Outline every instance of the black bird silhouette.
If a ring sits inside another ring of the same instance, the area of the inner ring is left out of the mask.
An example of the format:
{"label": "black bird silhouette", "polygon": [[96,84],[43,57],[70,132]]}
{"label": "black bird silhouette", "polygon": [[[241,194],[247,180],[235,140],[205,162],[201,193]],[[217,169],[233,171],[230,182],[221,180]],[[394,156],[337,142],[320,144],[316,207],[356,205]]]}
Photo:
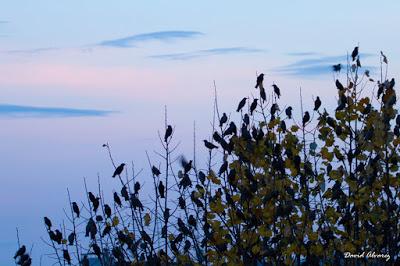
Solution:
{"label": "black bird silhouette", "polygon": [[96,212],[100,204],[99,197],[95,197],[93,193],[91,192],[87,193],[89,194],[89,199],[92,203],[93,207],[93,211]]}
{"label": "black bird silhouette", "polygon": [[173,130],[171,125],[168,125],[165,133],[164,140],[166,143],[168,139],[172,134],[172,132]]}
{"label": "black bird silhouette", "polygon": [[141,186],[139,182],[135,182],[134,187],[134,193],[137,194],[138,194],[139,190],[140,190]]}
{"label": "black bird silhouette", "polygon": [[107,204],[105,204],[104,207],[104,211],[108,219],[109,217],[110,219],[112,212],[111,207]]}
{"label": "black bird silhouette", "polygon": [[67,249],[64,249],[63,252],[63,257],[65,261],[66,261],[68,265],[71,265],[71,258],[69,253]]}
{"label": "black bird silhouette", "polygon": [[44,222],[48,229],[49,231],[51,229],[52,225],[51,221],[48,217],[44,217]]}
{"label": "black bird silhouette", "polygon": [[358,51],[359,53],[358,49],[359,49],[357,45],[353,50],[351,56],[352,56],[352,60],[354,61],[358,55]]}
{"label": "black bird silhouette", "polygon": [[284,120],[282,120],[280,124],[280,128],[281,128],[283,132],[286,132],[286,128],[287,130],[286,125],[286,124]]}
{"label": "black bird silhouette", "polygon": [[220,126],[221,128],[223,124],[226,123],[228,118],[227,117],[226,113],[223,113],[223,114],[220,120]]}
{"label": "black bird silhouette", "polygon": [[314,103],[314,111],[316,111],[320,108],[321,104],[321,101],[318,95]]}
{"label": "black bird silhouette", "polygon": [[70,246],[74,245],[75,237],[75,233],[73,232],[71,233],[70,233],[68,237],[68,241]]}
{"label": "black bird silhouette", "polygon": [[115,178],[113,177],[117,177],[116,176],[121,174],[124,168],[125,164],[123,163],[121,164],[116,168],[112,177]]}
{"label": "black bird silhouette", "polygon": [[379,83],[378,87],[377,96],[378,100],[382,94],[383,94],[385,86],[383,85],[385,84]]}
{"label": "black bird silhouette", "polygon": [[250,123],[250,118],[248,114],[246,113],[243,118],[243,122],[247,125],[251,124]]}
{"label": "black bird silhouette", "polygon": [[116,203],[120,208],[122,205],[122,203],[120,198],[117,193],[118,192],[114,192],[113,196],[115,204]]}
{"label": "black bird silhouette", "polygon": [[277,103],[275,103],[271,105],[270,113],[272,116],[275,115],[276,111],[280,110],[279,109],[279,107]]}
{"label": "black bird silhouette", "polygon": [[257,78],[255,88],[263,88],[263,85],[264,75],[262,72]]}
{"label": "black bird silhouette", "polygon": [[228,162],[225,160],[223,164],[221,166],[218,173],[220,175],[227,171],[228,166]]}
{"label": "black bird silhouette", "polygon": [[19,260],[17,261],[17,265],[31,265],[31,259],[29,255],[30,254],[24,254],[22,255],[21,255]]}
{"label": "black bird silhouette", "polygon": [[95,243],[92,244],[92,248],[93,250],[95,255],[99,258],[100,258],[101,254],[101,250],[99,246]]}
{"label": "black bird silhouette", "polygon": [[279,99],[281,95],[279,87],[277,85],[273,84],[272,87],[273,85],[274,93],[276,94]]}
{"label": "black bird silhouette", "polygon": [[286,108],[285,113],[290,120],[292,117],[292,107],[290,106]]}
{"label": "black bird silhouette", "polygon": [[178,199],[179,206],[181,209],[185,209],[186,207],[186,203],[183,197],[181,195]]}
{"label": "black bird silhouette", "polygon": [[128,191],[126,186],[124,185],[121,190],[121,193],[122,197],[126,200],[124,201],[129,201],[129,196]]}
{"label": "black bird silhouette", "polygon": [[225,136],[228,135],[232,135],[232,134],[236,135],[237,133],[237,128],[234,122],[230,122],[229,126],[225,131],[223,135]]}
{"label": "black bird silhouette", "polygon": [[158,186],[158,190],[161,198],[165,198],[165,186],[164,186],[162,181],[160,181]]}
{"label": "black bird silhouette", "polygon": [[180,232],[184,234],[182,235],[188,236],[190,233],[189,229],[188,229],[184,223],[181,218],[178,218],[178,227]]}
{"label": "black bird silhouette", "polygon": [[141,231],[141,236],[144,241],[150,244],[152,243],[152,241],[149,235],[144,231],[145,230]]}
{"label": "black bird silhouette", "polygon": [[191,187],[192,187],[192,183],[188,174],[186,173],[184,174],[183,174],[182,178],[178,185],[179,188],[183,187],[183,189],[185,189],[190,186]]}
{"label": "black bird silhouette", "polygon": [[303,117],[302,124],[303,122],[303,128],[308,121],[309,123],[310,117],[310,115],[308,111],[306,111]]}
{"label": "black bird silhouette", "polygon": [[85,235],[87,238],[90,234],[91,239],[95,239],[95,236],[97,232],[97,228],[95,223],[93,219],[91,218],[90,218],[86,226]]}
{"label": "black bird silhouette", "polygon": [[264,88],[262,87],[260,87],[260,98],[264,101],[266,101],[266,93]]}
{"label": "black bird silhouette", "polygon": [[106,225],[104,229],[103,228],[102,237],[105,237],[103,236],[108,235],[111,231],[111,226],[110,225]]}
{"label": "black bird silhouette", "polygon": [[152,165],[152,169],[150,170],[152,170],[152,174],[158,177],[161,173],[159,169],[157,167],[153,166]]}
{"label": "black bird silhouette", "polygon": [[339,80],[336,80],[335,84],[336,84],[337,89],[339,89],[341,91],[345,90],[344,89],[344,87]]}
{"label": "black bird silhouette", "polygon": [[61,231],[60,232],[57,228],[55,231],[55,241],[59,244],[61,244],[63,237]]}
{"label": "black bird silhouette", "polygon": [[16,259],[18,257],[23,255],[24,253],[25,255],[26,250],[26,246],[24,245],[22,245],[17,251],[15,254],[13,258]]}
{"label": "black bird silhouette", "polygon": [[257,103],[258,99],[254,99],[250,107],[250,114],[252,115],[254,111],[257,107]]}
{"label": "black bird silhouette", "polygon": [[332,66],[332,70],[335,72],[340,72],[342,67],[342,66],[340,63]]}
{"label": "black bird silhouette", "polygon": [[197,222],[193,215],[190,215],[188,219],[188,224],[193,227],[196,228],[197,226]]}
{"label": "black bird silhouette", "polygon": [[191,159],[188,163],[186,160],[182,155],[181,162],[181,164],[184,169],[184,174],[186,174],[191,170],[192,166],[192,161]]}
{"label": "black bird silhouette", "polygon": [[80,216],[80,210],[76,202],[72,202],[72,207],[74,212],[79,219]]}
{"label": "black bird silhouette", "polygon": [[185,240],[185,243],[183,248],[184,252],[184,253],[188,253],[191,246],[191,242],[189,240]]}
{"label": "black bird silhouette", "polygon": [[210,142],[206,140],[203,140],[206,147],[211,150],[214,149],[218,148],[219,147]]}
{"label": "black bird silhouette", "polygon": [[242,99],[239,103],[236,111],[238,112],[242,110],[241,109],[245,106],[247,98],[246,97]]}
{"label": "black bird silhouette", "polygon": [[218,132],[214,132],[213,134],[213,138],[216,142],[220,143],[222,141],[222,137],[220,136]]}
{"label": "black bird silhouette", "polygon": [[203,171],[199,171],[198,176],[199,179],[202,184],[204,184],[206,177]]}

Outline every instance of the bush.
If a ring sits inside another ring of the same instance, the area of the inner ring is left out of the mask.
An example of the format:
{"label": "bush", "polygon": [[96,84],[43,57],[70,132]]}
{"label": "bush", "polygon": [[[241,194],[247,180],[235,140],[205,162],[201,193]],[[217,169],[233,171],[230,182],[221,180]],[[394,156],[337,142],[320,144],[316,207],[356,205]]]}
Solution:
{"label": "bush", "polygon": [[[178,162],[173,141],[174,128],[165,124],[165,135],[159,136],[164,150],[159,153],[163,162],[155,166],[148,157],[152,175],[154,195],[143,195],[140,181],[135,173],[128,173],[124,164],[114,165],[109,144],[102,145],[109,151],[115,170],[114,176],[119,179],[121,186],[113,195],[114,203],[104,203],[100,182],[97,192],[87,192],[88,204],[79,204],[70,200],[71,211],[68,219],[72,222],[68,227],[56,229],[46,217],[46,222],[51,246],[59,264],[89,265],[89,258],[97,257],[101,265],[130,265],[134,264],[163,265],[243,265],[338,264],[355,261],[343,258],[345,253],[359,254],[365,251],[389,255],[392,262],[399,260],[400,245],[399,216],[399,171],[400,117],[395,106],[396,102],[395,81],[382,76],[377,82],[371,78],[369,71],[362,72],[358,47],[353,52],[347,67],[347,80],[335,82],[338,95],[338,106],[332,113],[323,108],[318,97],[313,108],[303,112],[303,105],[300,111],[301,121],[295,121],[292,107],[279,109],[280,88],[274,83],[269,95],[269,86],[264,87],[263,75],[258,76],[256,88],[261,97],[256,99],[243,98],[237,109],[241,116],[241,121],[230,121],[225,113],[221,116],[216,104],[215,113],[217,119],[211,141],[204,141],[209,157],[208,164],[202,171],[193,159],[188,161],[183,158]],[[334,65],[333,71],[335,78],[342,69],[341,65]],[[382,69],[387,68],[387,58],[381,53]]]}

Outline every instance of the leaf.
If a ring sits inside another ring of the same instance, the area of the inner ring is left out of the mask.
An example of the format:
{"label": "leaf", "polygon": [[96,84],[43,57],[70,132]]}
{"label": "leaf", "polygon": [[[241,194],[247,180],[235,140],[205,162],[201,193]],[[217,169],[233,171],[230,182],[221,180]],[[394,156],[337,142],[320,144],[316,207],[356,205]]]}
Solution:
{"label": "leaf", "polygon": [[119,224],[119,218],[116,216],[114,216],[112,220],[112,226],[115,227]]}
{"label": "leaf", "polygon": [[144,218],[145,226],[149,226],[150,224],[151,218],[149,213],[146,213],[144,216]]}

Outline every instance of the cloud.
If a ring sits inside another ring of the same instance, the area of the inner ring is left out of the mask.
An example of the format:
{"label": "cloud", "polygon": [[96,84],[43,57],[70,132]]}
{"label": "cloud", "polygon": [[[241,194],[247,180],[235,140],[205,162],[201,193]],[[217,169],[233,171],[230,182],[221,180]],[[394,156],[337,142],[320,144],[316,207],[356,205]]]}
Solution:
{"label": "cloud", "polygon": [[61,48],[51,47],[44,47],[46,48],[41,48],[27,49],[15,50],[11,50],[5,51],[5,53],[12,54],[30,55],[39,54],[45,52],[53,51],[58,50]]}
{"label": "cloud", "polygon": [[[347,64],[347,55],[341,56],[325,56],[306,58],[276,69],[273,71],[281,73],[285,75],[294,76],[320,76],[330,74],[332,73],[332,65],[341,63],[344,68]],[[362,65],[362,70],[368,70],[373,71],[377,68],[370,66],[366,66]],[[365,54],[360,54],[361,62],[363,58],[374,56],[371,54]]]}
{"label": "cloud", "polygon": [[292,56],[304,56],[317,55],[317,53],[315,52],[289,52],[291,53],[287,53],[287,55]]}
{"label": "cloud", "polygon": [[106,116],[114,112],[111,111],[88,109],[63,108],[59,107],[38,107],[18,105],[6,104],[0,104],[0,117],[11,117],[15,118],[28,117],[52,118],[57,117],[99,117]]}
{"label": "cloud", "polygon": [[133,47],[140,43],[151,41],[162,41],[162,42],[175,40],[182,39],[189,39],[204,35],[203,33],[196,31],[161,31],[157,32],[153,32],[134,35],[122,38],[116,39],[106,40],[97,44],[100,46],[114,47],[123,48]]}
{"label": "cloud", "polygon": [[202,50],[192,51],[194,52],[176,53],[167,54],[153,55],[149,57],[153,58],[169,60],[189,60],[194,58],[211,56],[216,55],[238,54],[259,53],[264,51],[264,50],[252,48],[242,47],[232,47],[228,48],[218,48]]}

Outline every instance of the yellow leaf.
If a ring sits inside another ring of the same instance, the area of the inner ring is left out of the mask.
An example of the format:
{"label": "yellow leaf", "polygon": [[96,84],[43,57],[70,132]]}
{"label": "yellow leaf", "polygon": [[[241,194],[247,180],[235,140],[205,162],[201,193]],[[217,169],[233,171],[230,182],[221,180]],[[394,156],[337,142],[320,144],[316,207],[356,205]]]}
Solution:
{"label": "yellow leaf", "polygon": [[114,227],[118,225],[119,223],[119,218],[117,216],[114,216],[113,220],[112,218],[112,226]]}
{"label": "yellow leaf", "polygon": [[149,213],[146,213],[144,216],[144,221],[146,226],[149,226],[150,224],[151,218]]}

